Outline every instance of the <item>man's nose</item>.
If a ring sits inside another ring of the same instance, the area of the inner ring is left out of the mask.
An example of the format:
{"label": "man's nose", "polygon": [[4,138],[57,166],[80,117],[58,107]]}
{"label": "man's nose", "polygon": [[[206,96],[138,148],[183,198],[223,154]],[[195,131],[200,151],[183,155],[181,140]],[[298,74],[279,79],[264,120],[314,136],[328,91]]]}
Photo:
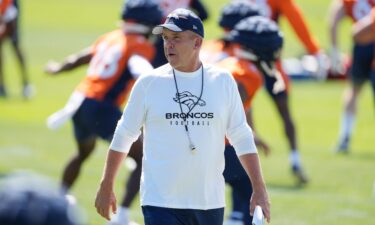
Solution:
{"label": "man's nose", "polygon": [[169,48],[173,48],[174,46],[174,41],[172,40],[164,40],[164,45]]}

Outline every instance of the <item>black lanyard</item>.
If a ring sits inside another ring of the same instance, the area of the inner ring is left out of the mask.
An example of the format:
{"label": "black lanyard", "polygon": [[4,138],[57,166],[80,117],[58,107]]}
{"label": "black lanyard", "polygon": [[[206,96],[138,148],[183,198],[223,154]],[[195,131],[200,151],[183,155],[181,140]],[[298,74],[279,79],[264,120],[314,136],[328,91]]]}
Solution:
{"label": "black lanyard", "polygon": [[[193,153],[195,149],[196,151],[196,147],[192,141],[186,121],[187,116],[194,108],[198,103],[201,99],[203,93],[204,85],[204,81],[203,64],[201,67],[201,88],[200,95],[198,99],[191,108],[186,114],[185,116],[183,116],[185,131],[189,141],[189,146]],[[178,95],[180,94],[177,83],[177,80],[174,69],[173,70],[172,68],[175,85],[176,90]],[[177,96],[178,101],[181,113],[182,116],[184,114],[179,96]]]}

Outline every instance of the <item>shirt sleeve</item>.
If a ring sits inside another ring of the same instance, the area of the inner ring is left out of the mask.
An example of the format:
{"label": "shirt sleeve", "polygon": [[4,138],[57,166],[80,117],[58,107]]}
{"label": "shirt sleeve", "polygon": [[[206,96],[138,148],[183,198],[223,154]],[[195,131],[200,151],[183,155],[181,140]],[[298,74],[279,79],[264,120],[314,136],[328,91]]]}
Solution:
{"label": "shirt sleeve", "polygon": [[133,142],[136,141],[141,133],[141,128],[144,124],[146,111],[145,102],[145,91],[143,83],[144,79],[141,78],[137,80],[130,94],[129,100],[126,105],[122,116],[117,125],[110,147],[110,149],[116,151],[121,152],[128,153]]}
{"label": "shirt sleeve", "polygon": [[229,98],[228,111],[229,109],[229,118],[226,135],[231,145],[233,145],[238,156],[249,153],[258,153],[256,148],[252,131],[248,124],[247,125],[246,117],[240,96],[238,90],[236,83],[232,76],[228,76],[230,77],[230,81],[228,82]]}

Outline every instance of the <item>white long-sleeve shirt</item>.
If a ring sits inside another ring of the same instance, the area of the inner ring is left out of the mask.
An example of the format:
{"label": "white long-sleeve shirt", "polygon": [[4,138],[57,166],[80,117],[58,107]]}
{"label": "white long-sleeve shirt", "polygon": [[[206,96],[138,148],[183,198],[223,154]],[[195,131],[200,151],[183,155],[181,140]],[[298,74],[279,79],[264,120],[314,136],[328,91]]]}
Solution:
{"label": "white long-sleeve shirt", "polygon": [[202,67],[191,73],[186,73],[175,70],[176,78],[182,110],[186,114],[198,100],[196,105],[191,111],[186,120],[192,141],[196,147],[195,154],[189,147],[189,141],[186,133],[178,99],[176,87],[171,66],[167,64],[152,71],[151,75],[143,75],[136,81],[123,114],[117,126],[110,148],[115,151],[128,152],[132,143],[138,138],[142,127],[144,132],[144,151],[141,184],[141,205],[147,205],[172,208],[207,209],[220,208],[225,206],[225,182],[222,174],[224,169],[224,155],[225,135],[235,148],[238,155],[257,152],[251,130],[247,123],[243,107],[235,81],[230,74],[226,71],[210,65],[203,65],[203,92],[200,100],[199,98],[202,88]]}

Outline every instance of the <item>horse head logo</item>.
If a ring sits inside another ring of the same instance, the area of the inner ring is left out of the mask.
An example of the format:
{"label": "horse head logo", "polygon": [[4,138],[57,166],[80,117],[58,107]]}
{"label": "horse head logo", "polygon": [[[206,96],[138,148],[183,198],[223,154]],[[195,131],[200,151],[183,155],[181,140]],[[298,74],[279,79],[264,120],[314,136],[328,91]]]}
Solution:
{"label": "horse head logo", "polygon": [[189,109],[190,112],[194,107],[195,105],[204,106],[206,105],[206,102],[204,100],[200,99],[196,96],[187,91],[185,91],[181,93],[176,93],[176,97],[173,98],[174,101],[178,103],[180,103],[186,105]]}

